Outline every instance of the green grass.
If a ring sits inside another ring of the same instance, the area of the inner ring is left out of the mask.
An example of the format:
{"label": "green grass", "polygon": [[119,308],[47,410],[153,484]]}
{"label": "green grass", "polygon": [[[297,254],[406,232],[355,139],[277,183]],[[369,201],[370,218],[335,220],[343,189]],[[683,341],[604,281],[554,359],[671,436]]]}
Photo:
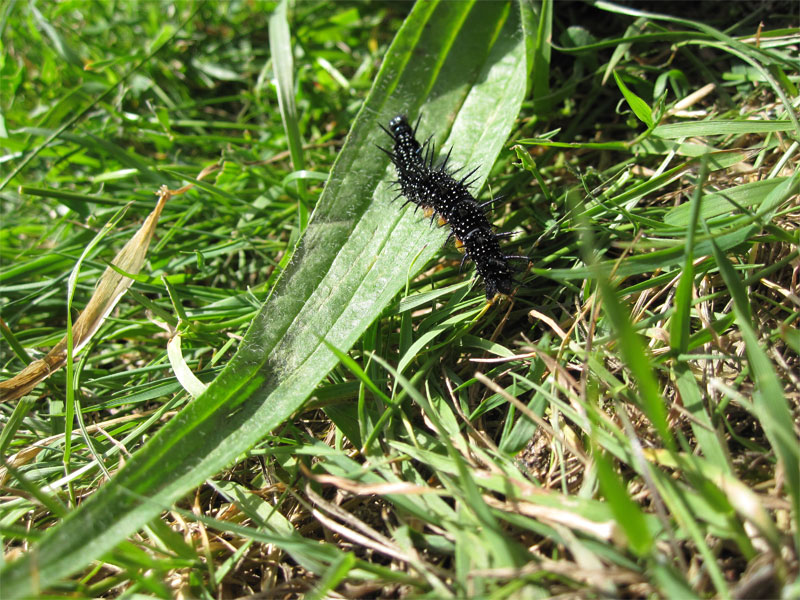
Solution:
{"label": "green grass", "polygon": [[[65,2],[0,6],[0,152],[2,352],[0,474],[1,596],[36,596],[337,597],[792,597],[800,593],[800,404],[797,265],[800,18],[795,4],[703,3],[672,17],[611,4],[391,3],[101,3]],[[440,230],[391,199],[392,168],[374,145],[388,143],[379,126],[398,114],[421,115],[420,135],[453,150],[452,164],[478,169],[478,197],[506,196],[492,215],[499,228],[519,232],[506,246],[533,259],[512,297],[487,306],[481,285]]]}

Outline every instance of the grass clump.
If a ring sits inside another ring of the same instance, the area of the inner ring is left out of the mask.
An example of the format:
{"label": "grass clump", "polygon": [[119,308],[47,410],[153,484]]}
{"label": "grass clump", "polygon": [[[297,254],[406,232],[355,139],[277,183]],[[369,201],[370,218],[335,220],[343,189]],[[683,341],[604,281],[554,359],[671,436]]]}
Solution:
{"label": "grass clump", "polygon": [[[3,593],[9,595],[236,597],[246,595],[486,597],[791,597],[798,592],[800,485],[797,316],[798,86],[800,30],[795,5],[702,4],[685,15],[665,15],[611,3],[355,5],[178,3],[94,7],[70,1],[42,6],[10,4],[2,8],[2,245],[2,480]],[[420,135],[452,148],[455,165],[479,169],[478,197],[507,196],[491,218],[516,234],[508,246],[533,258],[512,297],[488,306],[445,234],[391,201],[390,169],[373,144],[387,142],[378,126],[400,112],[422,116]]]}

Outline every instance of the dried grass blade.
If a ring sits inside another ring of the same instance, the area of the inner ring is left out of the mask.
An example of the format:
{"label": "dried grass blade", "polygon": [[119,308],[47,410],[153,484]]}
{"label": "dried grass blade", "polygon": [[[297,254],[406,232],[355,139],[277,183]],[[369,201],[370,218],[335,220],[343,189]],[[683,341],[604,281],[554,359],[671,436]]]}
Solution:
{"label": "dried grass blade", "polygon": [[[128,241],[112,262],[116,269],[110,266],[105,269],[91,298],[73,326],[74,357],[87,344],[133,282],[131,278],[120,272],[136,275],[144,263],[151,240],[163,208],[173,192],[162,186],[158,193],[159,198],[155,208],[145,220],[134,236]],[[27,394],[39,383],[65,365],[67,357],[67,336],[65,335],[47,354],[44,358],[31,362],[15,376],[0,383],[0,401],[6,402],[16,400]]]}

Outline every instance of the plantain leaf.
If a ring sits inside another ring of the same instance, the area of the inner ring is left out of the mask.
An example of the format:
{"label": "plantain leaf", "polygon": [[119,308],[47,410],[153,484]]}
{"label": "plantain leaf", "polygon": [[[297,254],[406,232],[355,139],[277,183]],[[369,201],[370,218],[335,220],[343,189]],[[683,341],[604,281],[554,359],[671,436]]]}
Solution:
{"label": "plantain leaf", "polygon": [[338,359],[323,340],[338,348],[349,349],[414,273],[437,253],[446,234],[391,200],[389,161],[373,147],[388,140],[378,126],[401,112],[414,119],[423,107],[421,134],[450,132],[448,143],[453,145],[452,165],[479,166],[480,183],[485,178],[509,133],[520,108],[526,85],[526,57],[518,6],[504,3],[476,3],[418,2],[396,36],[371,91],[348,136],[316,208],[289,264],[251,325],[235,356],[214,382],[137,451],[113,479],[51,530],[22,558],[3,567],[0,578],[4,598],[32,596],[105,554],[204,480],[216,474],[297,411]]}

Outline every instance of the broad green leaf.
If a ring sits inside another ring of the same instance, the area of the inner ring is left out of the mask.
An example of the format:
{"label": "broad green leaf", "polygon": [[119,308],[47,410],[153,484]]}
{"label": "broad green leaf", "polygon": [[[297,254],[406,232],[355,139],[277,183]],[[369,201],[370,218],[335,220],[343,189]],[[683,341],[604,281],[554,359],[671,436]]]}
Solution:
{"label": "broad green leaf", "polygon": [[109,551],[196,486],[225,467],[297,411],[338,359],[322,340],[342,349],[350,348],[413,274],[438,252],[446,234],[398,203],[391,204],[389,161],[373,147],[388,140],[378,126],[400,113],[422,117],[420,137],[435,133],[441,142],[449,124],[454,164],[476,166],[482,182],[510,132],[524,96],[527,70],[518,7],[505,3],[417,3],[396,36],[373,87],[350,132],[316,208],[289,264],[252,324],[233,359],[200,397],[190,403],[129,459],[114,478],[46,534],[23,558],[5,566],[0,575],[4,598],[32,596]]}

